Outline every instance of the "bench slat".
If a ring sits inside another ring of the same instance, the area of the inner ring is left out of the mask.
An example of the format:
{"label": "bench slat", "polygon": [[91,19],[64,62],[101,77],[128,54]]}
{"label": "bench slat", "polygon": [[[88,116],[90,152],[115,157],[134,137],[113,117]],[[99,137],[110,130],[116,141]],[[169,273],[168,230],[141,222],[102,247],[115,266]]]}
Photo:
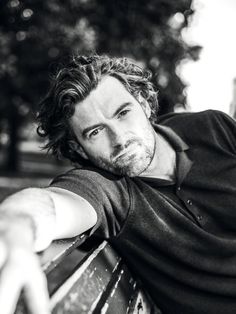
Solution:
{"label": "bench slat", "polygon": [[40,262],[45,273],[47,274],[53,270],[57,265],[61,263],[61,261],[77,247],[83,242],[83,236],[78,236],[74,238],[66,240],[60,240],[54,241],[50,247],[40,254],[39,252]]}
{"label": "bench slat", "polygon": [[144,291],[140,288],[139,287],[136,291],[135,297],[133,299],[130,305],[129,310],[127,314],[145,314],[149,313],[156,314],[162,314],[160,310],[157,308]]}
{"label": "bench slat", "polygon": [[95,308],[96,304],[99,300],[107,285],[111,279],[116,268],[119,264],[121,259],[116,252],[112,249],[108,243],[104,241],[87,259],[82,265],[77,268],[74,272],[56,292],[51,296],[51,307],[53,314],[60,313],[77,313],[87,313]]}
{"label": "bench slat", "polygon": [[94,313],[100,313],[105,314],[114,313],[114,309],[116,309],[116,313],[124,313],[128,312],[129,306],[135,293],[136,281],[132,278],[131,274],[127,268],[123,263],[117,273],[113,278],[111,282],[110,282],[106,292],[101,300],[100,305],[96,309]]}
{"label": "bench slat", "polygon": [[[149,313],[162,314],[159,310],[153,311],[153,304],[140,285],[133,277],[121,258],[111,246],[105,240],[93,250],[88,253],[75,249],[83,241],[80,236],[71,240],[65,241],[56,241],[47,251],[40,255],[43,268],[47,275],[49,286],[51,314],[151,314]],[[18,304],[17,314],[23,314],[27,313],[22,299]]]}

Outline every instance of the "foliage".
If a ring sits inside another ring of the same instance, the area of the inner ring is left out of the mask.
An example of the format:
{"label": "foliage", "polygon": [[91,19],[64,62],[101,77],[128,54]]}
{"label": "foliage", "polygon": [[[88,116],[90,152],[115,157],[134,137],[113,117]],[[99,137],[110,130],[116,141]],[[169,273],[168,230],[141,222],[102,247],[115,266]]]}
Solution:
{"label": "foliage", "polygon": [[199,46],[189,46],[182,40],[181,33],[182,29],[187,26],[190,18],[194,11],[191,8],[192,0],[180,0],[176,1],[170,0],[126,0],[114,1],[105,0],[101,1],[86,1],[86,15],[92,28],[96,30],[97,38],[96,48],[98,52],[107,52],[113,55],[124,55],[129,56],[139,61],[150,69],[155,74],[153,81],[160,91],[159,97],[161,109],[160,114],[172,111],[176,103],[185,106],[186,102],[184,91],[185,86],[176,73],[176,68],[184,58],[197,59],[199,50]]}
{"label": "foliage", "polygon": [[96,52],[119,56],[126,55],[135,59],[148,67],[155,73],[153,80],[160,91],[160,97],[161,113],[172,111],[175,104],[180,103],[185,105],[184,85],[176,73],[176,66],[185,58],[196,58],[200,47],[190,47],[182,41],[181,30],[188,25],[189,18],[194,13],[191,9],[191,0],[98,0],[52,0],[48,1],[36,0],[2,0],[0,4],[0,43],[1,47],[0,56],[0,132],[4,127],[11,136],[9,147],[16,146],[18,134],[17,130],[21,122],[28,117],[46,91],[48,84],[48,74],[62,57],[74,52],[85,53]]}

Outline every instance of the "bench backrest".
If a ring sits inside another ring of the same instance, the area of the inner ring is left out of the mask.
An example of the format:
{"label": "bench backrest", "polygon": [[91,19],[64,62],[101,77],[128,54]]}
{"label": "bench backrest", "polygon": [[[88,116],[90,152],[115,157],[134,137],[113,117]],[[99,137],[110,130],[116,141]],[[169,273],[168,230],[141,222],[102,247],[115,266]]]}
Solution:
{"label": "bench backrest", "polygon": [[[140,314],[145,313],[161,313],[154,306],[150,299],[141,287],[138,281],[134,278],[121,258],[111,246],[105,241],[101,243],[88,253],[75,248],[81,243],[81,238],[78,237],[72,241],[57,241],[47,250],[42,254],[41,259],[42,265],[47,275],[50,299],[51,310],[53,314],[76,313],[108,313],[115,314],[136,313]],[[26,313],[22,301],[18,306],[17,314]]]}

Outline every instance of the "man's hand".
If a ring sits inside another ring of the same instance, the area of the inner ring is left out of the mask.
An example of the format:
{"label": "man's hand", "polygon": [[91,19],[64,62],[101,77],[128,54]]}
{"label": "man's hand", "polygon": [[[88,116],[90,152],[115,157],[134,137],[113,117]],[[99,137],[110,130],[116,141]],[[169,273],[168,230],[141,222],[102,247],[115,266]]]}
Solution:
{"label": "man's hand", "polygon": [[33,233],[29,223],[26,219],[23,223],[24,216],[23,218],[9,221],[9,218],[5,219],[1,219],[0,228],[0,304],[1,314],[13,314],[20,294],[22,290],[24,291],[25,301],[30,313],[35,314],[46,314],[50,313],[49,308],[49,301],[46,278],[43,272],[42,272],[38,257],[33,251]]}
{"label": "man's hand", "polygon": [[71,192],[58,188],[38,189],[40,188],[28,188],[12,195],[4,200],[0,207],[0,314],[9,314],[14,313],[14,309],[21,291],[23,290],[28,308],[32,314],[45,314],[49,313],[49,307],[47,287],[45,276],[41,270],[37,256],[32,252],[38,252],[47,248],[53,240],[73,237],[86,231],[93,227],[97,221],[97,216],[96,212],[90,204],[83,198]]}

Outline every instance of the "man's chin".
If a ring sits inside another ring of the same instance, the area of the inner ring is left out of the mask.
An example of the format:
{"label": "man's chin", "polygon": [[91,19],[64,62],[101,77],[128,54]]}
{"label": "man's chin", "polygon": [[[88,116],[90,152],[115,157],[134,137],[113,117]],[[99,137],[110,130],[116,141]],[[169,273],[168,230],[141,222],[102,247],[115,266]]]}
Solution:
{"label": "man's chin", "polygon": [[140,174],[147,168],[142,165],[143,166],[138,167],[137,164],[133,163],[132,165],[120,167],[117,167],[113,169],[113,172],[116,174],[123,176],[135,177],[140,175]]}
{"label": "man's chin", "polygon": [[149,165],[151,161],[151,158],[142,158],[142,156],[132,155],[128,157],[130,158],[124,158],[117,160],[113,163],[109,163],[105,161],[101,161],[101,160],[94,165],[96,165],[100,168],[110,172],[116,175],[123,176],[135,177],[140,175],[141,174],[146,170]]}

